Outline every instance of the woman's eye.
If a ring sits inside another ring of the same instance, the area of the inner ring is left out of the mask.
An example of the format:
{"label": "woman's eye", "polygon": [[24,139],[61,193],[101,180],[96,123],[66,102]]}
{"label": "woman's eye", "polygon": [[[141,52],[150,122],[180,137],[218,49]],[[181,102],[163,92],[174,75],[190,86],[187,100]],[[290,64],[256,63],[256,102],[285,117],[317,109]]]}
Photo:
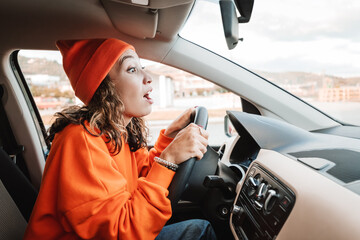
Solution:
{"label": "woman's eye", "polygon": [[131,73],[132,73],[136,72],[136,68],[134,67],[130,67],[127,71]]}

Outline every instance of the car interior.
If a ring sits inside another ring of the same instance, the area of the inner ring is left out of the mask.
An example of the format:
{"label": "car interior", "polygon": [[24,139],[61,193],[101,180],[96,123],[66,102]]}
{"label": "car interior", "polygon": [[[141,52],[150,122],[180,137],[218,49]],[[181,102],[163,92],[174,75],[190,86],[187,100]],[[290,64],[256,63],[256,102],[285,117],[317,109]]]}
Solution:
{"label": "car interior", "polygon": [[[0,235],[0,239],[21,239],[23,235],[39,190],[46,157],[51,146],[46,141],[46,129],[18,61],[19,49],[56,50],[55,41],[62,39],[118,38],[133,45],[141,58],[174,67],[196,75],[235,94],[241,102],[243,111],[234,111],[229,105],[224,120],[224,134],[228,136],[222,145],[209,146],[204,158],[199,161],[193,161],[177,172],[169,190],[169,197],[172,201],[173,215],[168,224],[188,219],[199,218],[210,221],[219,239],[360,239],[360,229],[357,224],[360,219],[360,128],[355,125],[345,124],[335,119],[262,77],[214,52],[184,38],[180,34],[200,0],[59,0],[55,1],[31,0],[0,1],[0,60]],[[224,31],[224,42],[229,49],[236,47],[239,41],[238,24],[247,24],[257,8],[253,0],[221,0],[220,4]],[[206,108],[199,107],[194,122],[205,126],[211,121]]]}

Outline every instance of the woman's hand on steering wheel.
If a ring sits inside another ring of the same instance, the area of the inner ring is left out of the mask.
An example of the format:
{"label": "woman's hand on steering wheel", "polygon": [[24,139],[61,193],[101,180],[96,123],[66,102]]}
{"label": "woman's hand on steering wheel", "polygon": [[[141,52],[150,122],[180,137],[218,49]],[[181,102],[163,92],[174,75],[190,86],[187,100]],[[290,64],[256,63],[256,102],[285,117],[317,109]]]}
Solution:
{"label": "woman's hand on steering wheel", "polygon": [[[161,152],[160,158],[161,158],[174,163],[179,164],[195,156],[197,159],[201,159],[207,150],[208,140],[208,134],[206,130],[199,126],[193,123],[192,123],[179,131],[178,130],[174,139],[162,153]],[[184,114],[177,118],[181,120],[177,122],[180,124],[185,122],[182,117],[185,116]],[[190,113],[192,112],[187,111],[186,114]]]}
{"label": "woman's hand on steering wheel", "polygon": [[193,107],[186,110],[173,121],[166,129],[164,133],[167,136],[173,138],[175,138],[176,134],[188,125],[191,121],[191,118],[194,114],[195,116],[196,107]]}

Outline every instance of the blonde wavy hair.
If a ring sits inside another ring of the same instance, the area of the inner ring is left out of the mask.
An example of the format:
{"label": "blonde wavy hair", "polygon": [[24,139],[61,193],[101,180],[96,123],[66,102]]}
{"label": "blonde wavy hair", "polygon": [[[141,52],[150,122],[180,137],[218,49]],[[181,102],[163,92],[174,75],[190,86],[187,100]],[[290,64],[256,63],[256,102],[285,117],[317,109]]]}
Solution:
{"label": "blonde wavy hair", "polygon": [[[112,142],[114,148],[109,152],[114,155],[120,152],[122,145],[122,139],[129,144],[130,150],[134,152],[140,148],[147,147],[148,128],[146,127],[145,122],[142,118],[133,117],[128,125],[125,125],[124,114],[124,105],[115,89],[115,85],[111,80],[109,76],[106,76],[96,91],[90,102],[87,106],[71,106],[55,114],[56,119],[48,130],[48,134],[47,141],[52,142],[55,136],[55,134],[63,130],[68,124],[75,124],[82,125],[88,133],[94,136],[105,136],[108,141],[106,142]],[[87,121],[91,128],[89,130],[85,123]]]}

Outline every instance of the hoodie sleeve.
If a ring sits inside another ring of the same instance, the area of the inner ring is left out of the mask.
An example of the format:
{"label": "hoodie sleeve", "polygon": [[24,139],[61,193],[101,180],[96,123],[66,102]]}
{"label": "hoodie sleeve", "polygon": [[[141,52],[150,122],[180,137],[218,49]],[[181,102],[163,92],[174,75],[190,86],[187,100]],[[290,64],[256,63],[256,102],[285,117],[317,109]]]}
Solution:
{"label": "hoodie sleeve", "polygon": [[[58,208],[61,224],[67,233],[74,231],[81,239],[154,239],[171,216],[171,208],[167,188],[175,173],[155,163],[149,170],[146,176],[138,178],[136,183],[128,182],[126,177],[122,175],[101,138],[92,136],[84,131],[80,134],[70,133],[63,137],[63,141],[55,158],[61,161],[58,184]],[[158,154],[157,150],[150,152],[148,157],[145,152],[138,156],[145,158],[147,163],[153,154]],[[136,184],[137,188],[131,194],[127,189],[130,184]],[[127,158],[120,161],[127,162]]]}
{"label": "hoodie sleeve", "polygon": [[[153,165],[159,165],[155,163],[154,162],[154,158],[155,156],[159,157],[163,150],[172,142],[173,138],[167,137],[164,133],[165,129],[161,130],[158,138],[154,145],[154,147],[150,149],[150,151],[144,148],[140,149],[139,150],[135,152],[136,160],[137,158],[138,172],[139,176],[146,176],[149,172]],[[170,172],[171,170],[166,169]]]}

